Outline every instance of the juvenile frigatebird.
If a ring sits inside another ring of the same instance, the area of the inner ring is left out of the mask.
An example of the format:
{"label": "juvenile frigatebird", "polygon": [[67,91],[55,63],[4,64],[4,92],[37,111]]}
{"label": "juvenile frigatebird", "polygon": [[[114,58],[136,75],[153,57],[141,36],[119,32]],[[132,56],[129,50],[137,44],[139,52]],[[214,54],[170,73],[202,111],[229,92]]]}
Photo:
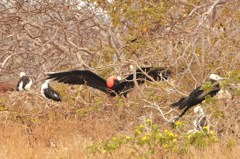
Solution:
{"label": "juvenile frigatebird", "polygon": [[192,91],[188,97],[184,97],[179,100],[178,102],[171,104],[171,106],[178,106],[180,110],[184,109],[183,112],[174,120],[176,121],[180,118],[192,107],[201,103],[204,101],[207,96],[213,97],[214,96],[218,93],[221,89],[219,82],[220,80],[224,80],[226,78],[223,78],[215,74],[211,74],[209,78],[210,78],[210,84],[211,84],[210,88],[206,89],[207,90],[203,89],[203,85],[202,85],[198,87],[194,90]]}
{"label": "juvenile frigatebird", "polygon": [[44,96],[46,98],[51,99],[55,101],[61,101],[61,97],[59,93],[52,88],[51,88],[49,84],[51,80],[47,80],[42,84],[41,88],[41,92],[42,96]]}
{"label": "juvenile frigatebird", "polygon": [[17,91],[25,91],[23,90],[29,91],[31,88],[32,83],[32,79],[28,76],[25,76],[27,75],[23,72],[20,72],[20,78],[17,84],[17,89],[16,87]]}

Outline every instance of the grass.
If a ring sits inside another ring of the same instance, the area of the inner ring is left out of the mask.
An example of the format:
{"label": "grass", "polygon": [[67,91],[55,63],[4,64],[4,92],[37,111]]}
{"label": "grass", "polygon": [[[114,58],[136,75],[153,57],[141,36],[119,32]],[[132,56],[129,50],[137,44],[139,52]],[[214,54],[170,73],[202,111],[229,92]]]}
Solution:
{"label": "grass", "polygon": [[[133,135],[135,130],[138,125],[143,123],[144,119],[151,117],[156,124],[158,129],[162,131],[166,129],[178,134],[179,136],[189,130],[189,125],[182,129],[176,130],[164,121],[154,109],[144,108],[144,102],[138,98],[137,91],[130,92],[131,98],[110,98],[106,95],[100,92],[95,92],[92,90],[86,90],[85,93],[90,95],[74,101],[73,99],[69,105],[67,97],[63,102],[54,102],[43,98],[38,91],[32,90],[28,92],[13,92],[1,95],[1,100],[5,101],[5,110],[0,112],[0,158],[10,159],[11,158],[25,159],[36,158],[55,158],[59,159],[78,158],[117,158],[159,158],[159,156],[167,158],[236,158],[240,155],[239,139],[236,135],[239,131],[239,125],[233,124],[235,133],[232,133],[230,127],[225,127],[223,123],[229,123],[234,122],[234,118],[226,118],[229,114],[225,112],[225,119],[219,118],[213,118],[211,122],[220,122],[222,127],[222,132],[218,136],[218,142],[201,147],[189,145],[186,151],[183,149],[173,150],[168,150],[159,145],[153,148],[156,153],[152,154],[147,151],[149,147],[153,146],[155,142],[141,146],[130,143],[126,143],[109,153],[103,149],[95,150],[98,152],[93,152],[94,150],[88,147],[92,145],[100,145],[113,138],[123,135]],[[189,115],[182,119],[188,125],[191,123]],[[236,107],[239,99],[235,98],[232,102]],[[220,105],[220,109],[224,104],[220,102],[214,102]],[[139,91],[143,91],[142,86]],[[217,126],[216,130],[221,126]],[[98,93],[95,95],[92,93]],[[180,143],[183,141],[177,141]]]}

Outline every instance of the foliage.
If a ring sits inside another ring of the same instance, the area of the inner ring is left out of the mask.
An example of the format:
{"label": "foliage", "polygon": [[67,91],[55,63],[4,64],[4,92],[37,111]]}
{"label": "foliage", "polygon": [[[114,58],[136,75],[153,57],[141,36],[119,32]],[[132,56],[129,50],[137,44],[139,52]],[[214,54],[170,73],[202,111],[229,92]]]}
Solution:
{"label": "foliage", "polygon": [[0,111],[4,111],[8,109],[7,108],[9,105],[9,100],[5,97],[1,97],[0,100]]}
{"label": "foliage", "polygon": [[[121,135],[117,137],[113,137],[106,141],[88,146],[89,151],[94,154],[99,153],[105,153],[110,154],[115,151],[119,151],[123,147],[131,147],[134,154],[138,154],[140,158],[143,157],[149,157],[153,156],[158,153],[159,150],[166,151],[181,153],[186,153],[191,145],[197,146],[198,147],[205,148],[209,145],[215,142],[219,142],[215,132],[209,129],[209,127],[203,127],[203,131],[199,131],[188,133],[182,133],[179,135],[171,131],[167,130],[160,130],[157,125],[153,123],[150,119],[146,119],[146,126],[140,125],[136,127],[133,134],[129,135]],[[177,123],[177,127],[182,127],[181,121]]]}

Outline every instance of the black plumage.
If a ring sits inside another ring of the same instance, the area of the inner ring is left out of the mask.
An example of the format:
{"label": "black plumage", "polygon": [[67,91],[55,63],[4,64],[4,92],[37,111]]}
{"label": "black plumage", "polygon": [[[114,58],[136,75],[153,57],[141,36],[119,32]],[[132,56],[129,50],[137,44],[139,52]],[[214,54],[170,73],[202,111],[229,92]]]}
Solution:
{"label": "black plumage", "polygon": [[[144,67],[140,68],[142,69],[137,69],[136,72],[136,81],[138,85],[139,85],[143,84],[146,80],[149,81],[155,80],[156,81],[161,81],[166,80],[171,76],[171,72],[168,68],[162,67],[164,68]],[[125,97],[131,89],[134,88],[135,85],[134,80],[134,74],[130,74],[129,76],[124,79],[126,80],[121,81],[117,87],[118,88],[114,91],[118,94],[123,94]]]}
{"label": "black plumage", "polygon": [[188,97],[184,97],[180,99],[180,100],[175,103],[171,104],[171,106],[178,106],[180,110],[184,110],[183,111],[178,117],[175,121],[182,117],[190,108],[203,102],[207,96],[213,97],[214,96],[218,93],[221,89],[220,85],[218,81],[221,80],[225,79],[221,77],[214,74],[211,74],[210,77],[210,81],[211,85],[210,88],[204,89],[203,90],[203,85],[202,85],[198,87],[194,90],[192,91]]}
{"label": "black plumage", "polygon": [[60,94],[53,89],[49,86],[49,88],[45,89],[44,88],[44,93],[46,97],[55,101],[61,101],[61,99]]}
{"label": "black plumage", "polygon": [[60,94],[51,87],[50,88],[49,82],[51,81],[47,80],[46,81],[46,82],[42,84],[41,90],[41,94],[46,98],[51,99],[55,101],[61,101],[61,97]]}
{"label": "black plumage", "polygon": [[[116,78],[114,78],[114,83],[110,88],[107,84],[107,81],[101,77],[94,73],[88,70],[75,70],[71,71],[66,71],[53,73],[49,73],[48,75],[48,79],[52,79],[59,82],[63,83],[72,84],[79,84],[77,85],[85,84],[89,86],[104,92],[114,97],[114,96],[119,95],[121,96],[123,94],[126,98],[126,96],[130,89],[134,87],[135,86],[134,79],[134,74],[131,74],[128,76],[123,80],[119,80]],[[142,84],[146,80],[152,81],[151,77],[155,80],[164,80],[168,78],[171,76],[171,72],[166,68],[165,68],[164,68],[142,67],[144,68],[138,69],[136,71],[136,81],[138,84]]]}
{"label": "black plumage", "polygon": [[52,73],[48,74],[48,79],[52,79],[61,83],[68,84],[76,84],[78,85],[85,84],[96,89],[98,89],[106,93],[110,92],[107,90],[106,80],[94,73],[88,70],[74,70],[72,71],[67,71]]}

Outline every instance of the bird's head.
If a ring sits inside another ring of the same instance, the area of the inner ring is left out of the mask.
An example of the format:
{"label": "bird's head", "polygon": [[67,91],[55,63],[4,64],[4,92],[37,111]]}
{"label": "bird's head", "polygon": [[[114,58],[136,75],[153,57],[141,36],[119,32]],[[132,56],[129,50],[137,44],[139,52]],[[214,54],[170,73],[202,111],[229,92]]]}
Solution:
{"label": "bird's head", "polygon": [[106,83],[107,83],[107,87],[111,89],[115,87],[120,83],[121,77],[117,76],[110,76],[109,78],[108,76]]}
{"label": "bird's head", "polygon": [[20,72],[20,77],[26,76],[26,74],[24,72]]}
{"label": "bird's head", "polygon": [[45,83],[49,84],[52,80],[51,79],[47,79],[46,81],[45,79]]}
{"label": "bird's head", "polygon": [[129,65],[129,68],[132,73],[134,70],[134,66],[133,65]]}
{"label": "bird's head", "polygon": [[210,78],[209,76],[210,80],[217,81],[225,80],[226,78],[221,77],[215,74],[210,74]]}

